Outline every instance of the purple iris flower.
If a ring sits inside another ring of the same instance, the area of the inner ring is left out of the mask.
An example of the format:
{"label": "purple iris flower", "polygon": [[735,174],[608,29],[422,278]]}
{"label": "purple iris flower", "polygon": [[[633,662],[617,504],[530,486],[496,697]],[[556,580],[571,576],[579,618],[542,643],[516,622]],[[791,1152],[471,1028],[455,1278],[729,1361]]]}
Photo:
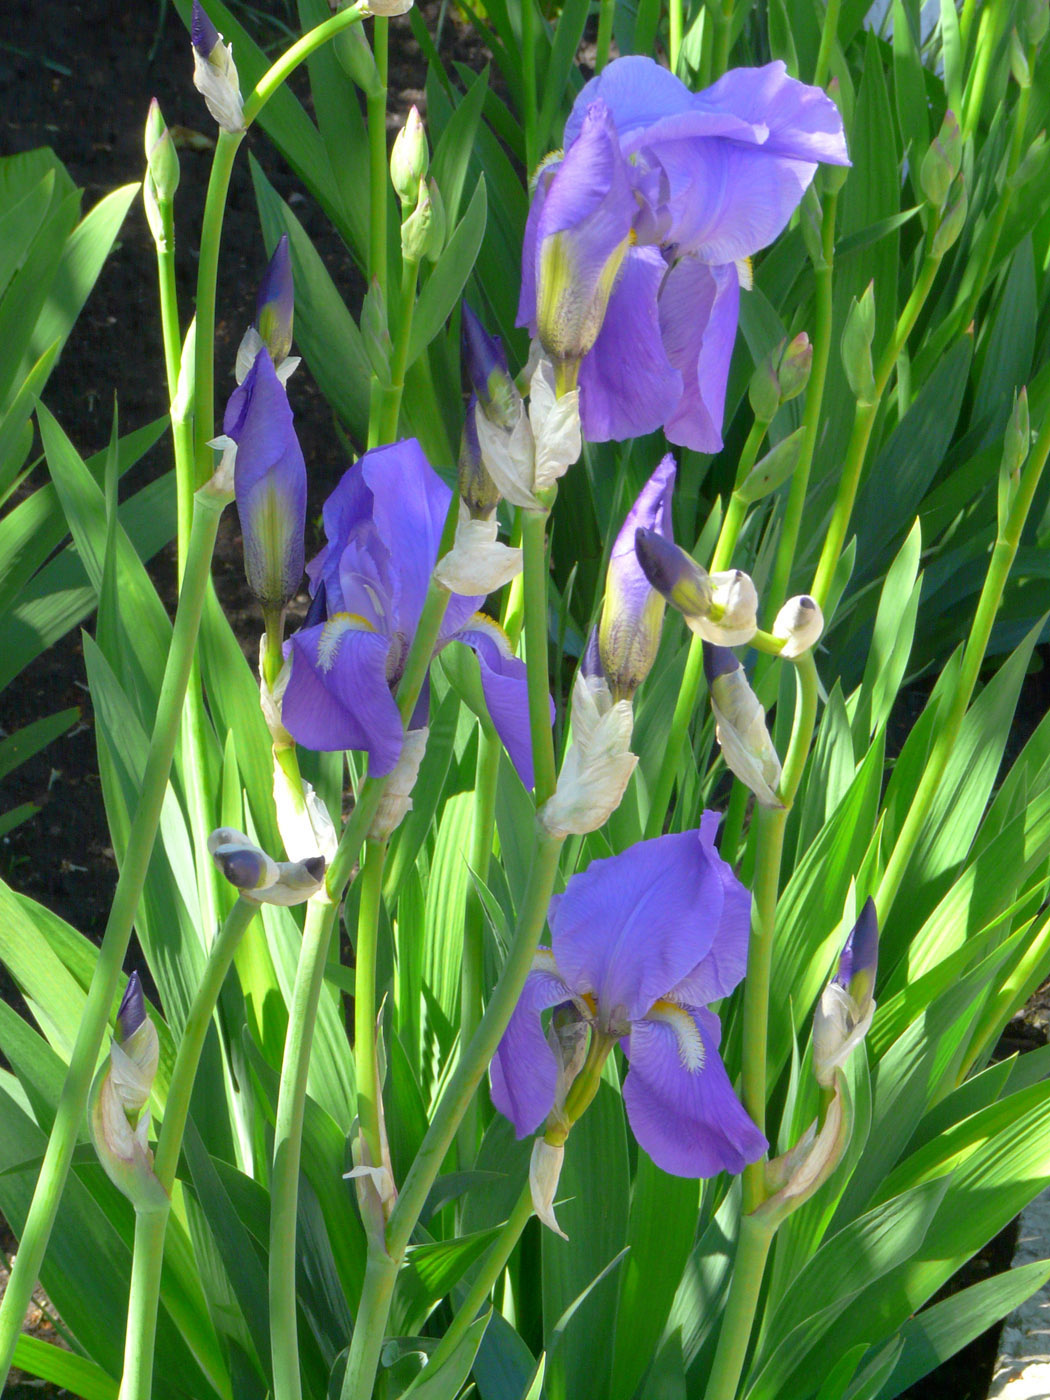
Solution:
{"label": "purple iris flower", "polygon": [[[560,290],[558,299],[568,305],[564,248],[571,248],[573,266],[600,266],[608,284],[600,326],[578,365],[583,431],[591,441],[620,440],[662,427],[670,441],[708,452],[720,450],[726,382],[738,318],[740,286],[749,284],[748,259],[782,232],[812,179],[818,162],[848,165],[841,115],[823,91],[791,79],[780,61],[758,69],[733,69],[705,92],[692,94],[676,77],[646,57],[616,59],[580,91],[565,127],[565,159],[542,169],[526,228],[518,324],[529,326],[556,359],[562,351],[543,324],[548,282]],[[574,154],[597,124],[605,134],[611,124],[619,147],[594,169],[588,192],[589,206],[615,212],[601,221],[571,218],[582,201]],[[612,238],[628,238],[610,281]],[[577,302],[593,306],[592,279],[581,282]],[[628,226],[623,232],[623,178],[629,185]],[[553,226],[559,230],[562,248],[549,237]]]}
{"label": "purple iris flower", "polygon": [[724,1170],[736,1173],[761,1156],[768,1145],[737,1099],[718,1053],[720,1022],[705,1004],[729,994],[745,973],[751,897],[713,847],[717,815],[705,812],[699,831],[668,835],[634,845],[618,856],[593,861],[550,906],[551,949],[540,949],[492,1065],[492,1100],[522,1138],[540,1127],[556,1101],[558,1064],[544,1033],[540,1014],[549,1007],[567,1006],[608,1042],[619,1041],[631,1064],[622,1090],[629,1121],[639,1143],[662,1170],[680,1176],[707,1177]]}
{"label": "purple iris flower", "polygon": [[[382,776],[394,768],[403,745],[403,723],[394,696],[425,601],[452,493],[431,468],[417,441],[410,439],[369,451],[347,471],[322,509],[327,545],[306,568],[320,619],[298,631],[285,646],[293,661],[282,705],[282,722],[298,743],[315,750],[367,750],[371,775]],[[525,665],[513,655],[497,623],[477,611],[483,598],[450,595],[436,649],[454,641],[469,644],[478,656],[484,693],[491,718],[526,788],[533,784]],[[425,686],[408,728],[425,725],[428,696]]]}
{"label": "purple iris flower", "polygon": [[266,348],[259,350],[246,377],[230,397],[224,417],[223,433],[236,444],[234,487],[243,536],[247,579],[250,588],[265,609],[282,609],[298,589],[304,571],[304,534],[307,494],[306,464],[294,430],[292,413],[284,386],[280,382]]}

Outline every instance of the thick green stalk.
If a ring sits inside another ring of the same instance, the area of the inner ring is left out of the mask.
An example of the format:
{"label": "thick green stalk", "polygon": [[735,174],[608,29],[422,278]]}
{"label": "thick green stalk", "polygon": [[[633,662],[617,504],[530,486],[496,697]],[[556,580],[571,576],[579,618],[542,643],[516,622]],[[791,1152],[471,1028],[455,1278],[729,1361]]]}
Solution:
{"label": "thick green stalk", "polygon": [[281,1073],[275,1126],[271,1189],[269,1255],[269,1303],[274,1400],[300,1400],[301,1392],[296,1309],[296,1221],[303,1123],[310,1053],[326,962],[338,905],[316,898],[310,901],[292,996]]}
{"label": "thick green stalk", "polygon": [[354,992],[354,1056],[357,1090],[358,1113],[361,1135],[368,1152],[369,1164],[379,1166],[383,1160],[379,1110],[380,1088],[376,1051],[376,1003],[375,990],[379,919],[382,900],[382,876],[387,846],[386,840],[368,839],[365,844],[365,856],[358,878],[361,893],[358,919]]}
{"label": "thick green stalk", "polygon": [[389,179],[386,119],[387,114],[388,46],[389,19],[376,17],[373,34],[373,52],[381,86],[374,92],[368,92],[366,99],[369,151],[369,254],[368,267],[369,279],[377,283],[383,304],[387,304],[388,279],[387,258]]}
{"label": "thick green stalk", "polygon": [[944,720],[935,737],[925,769],[875,895],[880,924],[885,922],[898,892],[964,720],[980,672],[1000,602],[1020,541],[1021,534],[1050,450],[1050,417],[1048,413],[1018,486],[1006,522],[1001,522],[964,654],[959,679]]}
{"label": "thick green stalk", "polygon": [[[502,745],[493,729],[482,723],[479,730],[474,797],[474,807],[469,864],[471,871],[483,882],[488,882],[495,824],[495,801]],[[467,890],[461,975],[460,1034],[462,1044],[469,1044],[479,1023],[484,993],[483,982],[485,917],[484,906],[472,882]],[[461,1167],[470,1167],[477,1149],[477,1100],[471,1100],[462,1122],[459,1135]]]}
{"label": "thick green stalk", "polygon": [[[182,1035],[170,1083],[154,1164],[154,1174],[171,1198],[192,1092],[204,1043],[218,996],[242,936],[260,906],[242,897],[237,899],[212,947],[203,978],[195,994]],[[120,1400],[149,1400],[152,1388],[154,1346],[166,1230],[170,1209],[170,1201],[167,1209],[149,1212],[137,1212],[129,1305]]]}
{"label": "thick green stalk", "polygon": [[974,134],[982,110],[992,60],[1002,32],[1003,20],[1009,16],[1001,0],[991,0],[982,9],[978,30],[972,73],[961,119],[961,125],[964,139]]}
{"label": "thick green stalk", "polygon": [[525,173],[530,179],[540,157],[537,147],[537,105],[536,72],[535,0],[521,0],[521,39],[522,43],[521,66],[523,89],[523,119],[525,150]]}
{"label": "thick green stalk", "polygon": [[418,261],[403,256],[402,263],[400,295],[401,313],[392,352],[390,369],[391,383],[384,393],[379,422],[378,443],[386,443],[396,441],[400,409],[403,395],[412,325],[414,313],[419,266]]}
{"label": "thick green stalk", "polygon": [[747,510],[747,504],[737,492],[753,468],[769,425],[767,421],[756,417],[743,447],[735,476],[734,489],[731,494],[712,559],[711,573],[720,572],[730,567],[732,559]]}
{"label": "thick green stalk", "polygon": [[451,1356],[482,1309],[504,1269],[533,1211],[530,1187],[527,1181],[510,1215],[484,1257],[465,1297],[444,1335],[429,1358],[428,1368],[436,1368]]}
{"label": "thick green stalk", "polygon": [[398,1268],[398,1263],[376,1246],[370,1244],[360,1305],[356,1316],[341,1394],[341,1400],[372,1400],[375,1378],[385,1337],[384,1322],[388,1315]]}
{"label": "thick green stalk", "polygon": [[733,1262],[732,1277],[717,1350],[705,1394],[705,1400],[734,1400],[745,1360],[769,1250],[774,1234],[773,1225],[752,1215],[743,1215],[740,1224],[740,1230]]}
{"label": "thick green stalk", "polygon": [[525,511],[522,520],[524,623],[529,713],[534,769],[534,797],[538,808],[554,794],[557,779],[550,716],[550,690],[548,670],[548,627],[546,536],[547,511]]}
{"label": "thick green stalk", "polygon": [[803,415],[803,436],[797,465],[792,475],[774,567],[764,600],[764,613],[769,626],[787,597],[805,505],[820,420],[832,339],[832,281],[837,195],[829,193],[826,197],[822,217],[822,261],[815,269],[815,319],[812,362]]}
{"label": "thick green stalk", "polygon": [[669,42],[668,51],[669,67],[672,74],[677,74],[680,53],[683,36],[683,0],[669,0],[668,7]]}
{"label": "thick green stalk", "polygon": [[841,0],[827,0],[825,14],[821,34],[821,40],[813,76],[813,85],[822,88],[827,80],[831,56],[837,35]]}
{"label": "thick green stalk", "polygon": [[[792,733],[777,792],[784,806],[775,810],[763,807],[758,810],[758,839],[751,928],[744,992],[742,1049],[742,1103],[760,1131],[765,1131],[768,1011],[771,988],[772,955],[785,826],[802,775],[812,739],[817,709],[817,673],[811,650],[796,659],[797,698]],[[753,1212],[765,1197],[765,1166],[761,1160],[746,1167],[743,1176],[743,1211]]]}
{"label": "thick green stalk", "polygon": [[117,887],[48,1144],[16,1258],[0,1308],[0,1390],[6,1381],[17,1337],[31,1297],[56,1214],[83,1117],[97,1058],[108,1021],[154,843],[170,769],[195,645],[218,522],[226,500],[203,490],[196,497],[188,558],[140,794]]}
{"label": "thick green stalk", "polygon": [[608,62],[612,35],[615,10],[615,0],[600,0],[599,9],[599,22],[596,46],[595,73],[600,73]]}
{"label": "thick green stalk", "polygon": [[[882,398],[896,363],[928,295],[942,258],[929,251],[924,259],[919,277],[899,318],[893,335],[884,352],[875,376],[874,401],[870,404],[858,404],[832,515],[810,592],[826,614],[831,583],[843,548],[872,432]],[[931,245],[935,223],[932,219],[929,234]]]}
{"label": "thick green stalk", "polygon": [[260,79],[252,93],[244,102],[243,111],[244,124],[247,128],[258,116],[262,108],[298,66],[338,33],[363,19],[368,12],[359,5],[354,5],[340,11],[304,35],[277,59]]}

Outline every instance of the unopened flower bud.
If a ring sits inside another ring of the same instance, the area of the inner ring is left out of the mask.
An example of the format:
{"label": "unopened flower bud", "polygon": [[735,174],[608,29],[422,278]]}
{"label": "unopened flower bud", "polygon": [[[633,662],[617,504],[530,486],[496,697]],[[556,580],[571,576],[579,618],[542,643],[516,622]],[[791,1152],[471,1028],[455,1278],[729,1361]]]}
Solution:
{"label": "unopened flower bud", "polygon": [[778,442],[750,471],[744,481],[736,489],[734,493],[747,503],[752,504],[770,494],[791,477],[797,465],[802,447],[805,429],[801,427]]}
{"label": "unopened flower bud", "polygon": [[418,183],[418,196],[413,211],[401,225],[401,245],[404,259],[409,262],[417,263],[430,253],[434,208],[429,187],[426,180],[421,178]]}
{"label": "unopened flower bud", "polygon": [[257,297],[256,325],[262,344],[266,347],[275,366],[279,367],[287,357],[291,348],[294,312],[294,286],[288,236],[284,233],[279,240],[259,286]]}
{"label": "unopened flower bud", "polygon": [[155,1027],[147,1016],[138,976],[131,974],[117,1014],[117,1028],[108,1059],[101,1066],[92,1087],[89,1110],[90,1132],[101,1164],[114,1184],[143,1212],[167,1207],[168,1196],[153,1172],[153,1155],[148,1143],[150,1115],[147,1107],[159,1060],[159,1041]]}
{"label": "unopened flower bud", "polygon": [[381,17],[396,17],[406,13],[413,8],[414,0],[369,0],[363,8],[363,13]]}
{"label": "unopened flower bud", "polygon": [[371,47],[360,24],[356,24],[343,29],[330,40],[335,55],[342,68],[356,85],[368,96],[382,94],[383,86]]}
{"label": "unopened flower bud", "polygon": [[760,805],[773,809],[783,809],[783,804],[776,791],[781,773],[781,764],[766,727],[764,710],[746,679],[742,666],[731,650],[703,642],[704,669],[710,693],[718,740],[727,766],[754,794]]}
{"label": "unopened flower bud", "polygon": [[170,203],[178,187],[180,175],[179,159],[170,132],[165,123],[156,98],[152,98],[150,103],[145,128],[145,151],[147,162],[147,179],[157,200],[161,202]]}
{"label": "unopened flower bud", "polygon": [[775,1225],[809,1199],[828,1178],[845,1154],[852,1132],[852,1120],[839,1075],[819,1133],[815,1120],[792,1149],[768,1163],[766,1171],[767,1186],[771,1193],[755,1213]]}
{"label": "unopened flower bud", "polygon": [[218,868],[227,880],[237,888],[243,897],[257,902],[290,906],[304,902],[323,888],[326,864],[324,856],[318,855],[295,861],[277,862],[258,847],[243,833],[231,828],[219,828],[210,834],[207,846]]}
{"label": "unopened flower bud", "polygon": [[479,410],[479,401],[473,393],[469,399],[464,424],[458,461],[458,487],[462,503],[474,519],[486,521],[492,516],[501,498],[499,489],[484,465],[476,423],[476,414]]}
{"label": "unopened flower bud", "polygon": [[931,251],[935,258],[942,258],[958,239],[964,227],[968,210],[968,200],[962,176],[960,175],[951,194],[933,238]]}
{"label": "unopened flower bud", "polygon": [[517,415],[520,396],[509,373],[506,357],[499,339],[490,336],[469,305],[462,302],[461,333],[464,363],[469,380],[482,410],[493,423],[506,429],[512,427]]}
{"label": "unopened flower bud", "polygon": [[1031,442],[1027,393],[1026,388],[1022,387],[1015,399],[1013,408],[1004,438],[1003,451],[1000,463],[998,489],[998,518],[1000,527],[1004,527],[1019,481],[1020,470],[1028,455]]}
{"label": "unopened flower bud", "polygon": [[529,1184],[534,1210],[539,1220],[556,1234],[567,1240],[568,1236],[559,1226],[554,1214],[553,1206],[564,1158],[564,1145],[551,1145],[542,1137],[538,1137],[534,1144],[530,1161]]}
{"label": "unopened flower bud", "polygon": [[873,996],[877,968],[878,942],[877,914],[873,900],[868,898],[840,956],[838,970],[826,986],[814,1014],[812,1045],[814,1073],[820,1086],[830,1087],[834,1079],[834,1072],[843,1065],[851,1052],[863,1039],[871,1023],[876,1006]]}
{"label": "unopened flower bud", "polygon": [[861,298],[852,300],[843,332],[841,344],[842,360],[850,387],[860,405],[871,405],[875,399],[875,388],[871,349],[875,328],[875,309],[873,283],[869,282]]}
{"label": "unopened flower bud", "polygon": [[776,616],[772,629],[772,636],[786,641],[779,655],[786,659],[794,659],[812,647],[822,634],[824,623],[822,611],[815,599],[808,595],[798,595],[787,600]]}
{"label": "unopened flower bud", "polygon": [[808,384],[812,366],[813,348],[806,332],[800,332],[783,347],[778,368],[781,402],[787,402],[801,394]]}
{"label": "unopened flower bud", "polygon": [[244,130],[243,107],[237,71],[232,54],[232,45],[223,44],[222,37],[208,16],[199,0],[194,0],[191,28],[191,40],[194,52],[194,84],[204,97],[209,110],[222,129],[234,135]]}
{"label": "unopened flower bud", "polygon": [[402,204],[415,207],[421,195],[420,185],[427,173],[429,165],[429,150],[425,131],[418,109],[412,104],[405,124],[394,139],[390,160],[391,180]]}
{"label": "unopened flower bud", "polygon": [[799,207],[800,226],[804,245],[814,269],[819,270],[826,265],[822,227],[823,213],[815,187],[812,183],[805,194]]}
{"label": "unopened flower bud", "polygon": [[574,682],[572,702],[572,740],[565,755],[554,795],[540,809],[539,820],[546,832],[557,837],[587,833],[598,829],[618,807],[638,760],[630,750],[633,722],[631,702],[625,698],[614,703],[603,677],[586,677],[581,667]]}
{"label": "unopened flower bud", "polygon": [[1010,64],[1012,75],[1020,88],[1025,89],[1031,87],[1031,73],[1027,55],[1023,44],[1016,28],[1011,31],[1010,42]]}
{"label": "unopened flower bud", "polygon": [[763,422],[771,421],[780,405],[801,393],[807,385],[812,363],[812,346],[806,333],[802,332],[791,340],[782,342],[757,367],[750,382],[749,399],[756,418]]}
{"label": "unopened flower bud", "polygon": [[502,495],[513,504],[532,510],[546,510],[545,499],[558,480],[578,458],[582,447],[578,389],[557,396],[554,367],[548,359],[541,356],[531,377],[528,414],[519,406],[510,429],[495,425],[478,407],[475,412],[475,424],[484,465]]}
{"label": "unopened flower bud", "polygon": [[1045,36],[1050,25],[1050,7],[1047,0],[1025,0],[1022,8],[1023,30],[1026,43],[1031,46],[1038,46]]}
{"label": "unopened flower bud", "polygon": [[683,549],[650,528],[639,527],[635,536],[635,549],[638,560],[649,582],[670,604],[683,613],[687,620],[709,614],[713,600],[712,587],[708,573]]}
{"label": "unopened flower bud", "polygon": [[946,113],[939,132],[933,141],[922,161],[919,173],[919,182],[923,193],[932,207],[939,209],[943,206],[950,187],[960,169],[962,157],[962,134],[954,112],[949,109]]}

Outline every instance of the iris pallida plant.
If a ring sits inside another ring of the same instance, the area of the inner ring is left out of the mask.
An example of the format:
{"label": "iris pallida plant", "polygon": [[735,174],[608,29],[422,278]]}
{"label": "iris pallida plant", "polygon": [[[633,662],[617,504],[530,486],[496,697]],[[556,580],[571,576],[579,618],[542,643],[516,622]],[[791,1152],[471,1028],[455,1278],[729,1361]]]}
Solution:
{"label": "iris pallida plant", "polygon": [[[178,169],[158,111],[148,118],[147,210],[157,244],[177,492],[181,594],[173,628],[86,467],[67,494],[78,550],[99,578],[98,638],[84,642],[121,883],[102,952],[4,887],[0,946],[51,1044],[0,1021],[0,1204],[22,1237],[0,1324],[0,1363],[54,1370],[51,1356],[13,1339],[37,1268],[82,1350],[65,1362],[86,1394],[312,1397],[649,1398],[666,1390],[710,1400],[830,1400],[895,1393],[1050,1273],[1040,1264],[924,1310],[940,1283],[1050,1176],[1044,1058],[988,1067],[999,1029],[1049,969],[1050,772],[1045,724],[993,794],[1006,726],[1039,632],[1007,578],[1040,535],[1050,398],[1033,318],[1022,379],[1013,322],[1042,301],[1050,178],[1035,130],[1045,7],[1026,5],[1008,63],[1002,14],[941,13],[943,76],[895,13],[892,59],[827,9],[819,36],[749,13],[668,7],[663,68],[639,11],[632,55],[608,61],[632,36],[603,3],[594,78],[572,77],[572,6],[545,24],[529,1],[478,18],[506,82],[494,107],[482,74],[463,91],[434,48],[427,108],[386,141],[392,4],[328,11],[269,69],[232,13],[190,12],[187,64],[217,125],[193,323],[181,319],[170,269]],[[231,382],[215,391],[213,348],[222,206],[241,140],[260,120],[331,216],[368,279],[363,306],[346,309],[294,214],[254,172],[268,262]],[[256,675],[205,587],[218,513],[235,497],[262,634]],[[302,373],[329,397],[350,449],[327,499],[294,431]],[[886,723],[909,667],[937,666],[930,708],[885,774]],[[133,922],[158,991],[158,1012],[119,974]],[[315,117],[271,97],[309,56]],[[88,1112],[103,1167],[66,1178]],[[730,68],[733,35],[774,62]],[[965,615],[962,647],[949,657],[933,644]],[[986,115],[1009,96],[1010,133],[996,137]],[[303,526],[319,516],[323,543],[309,561]],[[500,142],[531,166],[527,195]],[[17,1194],[43,1155],[35,1202]],[[306,577],[306,620],[287,621]]]}

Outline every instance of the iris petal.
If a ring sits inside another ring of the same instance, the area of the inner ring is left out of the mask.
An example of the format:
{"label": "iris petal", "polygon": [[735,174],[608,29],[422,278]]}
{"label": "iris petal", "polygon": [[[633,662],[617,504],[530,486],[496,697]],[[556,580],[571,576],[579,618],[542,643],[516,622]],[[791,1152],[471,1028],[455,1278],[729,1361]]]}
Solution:
{"label": "iris petal", "polygon": [[682,258],[668,274],[660,298],[661,329],[669,360],[681,373],[684,390],[675,409],[664,425],[666,437],[673,442],[705,452],[718,452],[722,446],[721,430],[729,368],[739,315],[739,284],[736,266],[710,267],[695,258]]}
{"label": "iris petal", "polygon": [[[475,625],[462,628],[455,639],[475,649],[480,665],[482,686],[491,719],[524,786],[531,791],[534,779],[528,704],[526,667],[521,660],[509,654],[509,649],[499,641],[499,628],[479,617]],[[551,724],[554,719],[554,708],[551,702]]]}
{"label": "iris petal", "polygon": [[372,512],[377,532],[390,554],[398,587],[394,602],[398,628],[412,635],[422,611],[452,491],[435,474],[416,439],[407,439],[389,446],[372,450],[360,461],[362,476],[373,497]]}
{"label": "iris petal", "polygon": [[554,1105],[558,1072],[557,1062],[544,1034],[540,1017],[542,1011],[570,999],[572,994],[560,978],[548,972],[532,971],[528,975],[521,995],[491,1065],[491,1097],[496,1108],[513,1123],[519,1139],[537,1130]]}
{"label": "iris petal", "polygon": [[691,1070],[684,1062],[680,1038],[668,1022],[641,1020],[633,1026],[625,1048],[631,1063],[622,1091],[631,1127],[640,1145],[663,1171],[685,1177],[710,1177],[723,1170],[736,1173],[763,1155],[768,1144],[738,1101],[718,1052],[720,1029],[718,1018],[704,1008],[685,1008],[699,1034],[703,1049],[703,1066]]}

